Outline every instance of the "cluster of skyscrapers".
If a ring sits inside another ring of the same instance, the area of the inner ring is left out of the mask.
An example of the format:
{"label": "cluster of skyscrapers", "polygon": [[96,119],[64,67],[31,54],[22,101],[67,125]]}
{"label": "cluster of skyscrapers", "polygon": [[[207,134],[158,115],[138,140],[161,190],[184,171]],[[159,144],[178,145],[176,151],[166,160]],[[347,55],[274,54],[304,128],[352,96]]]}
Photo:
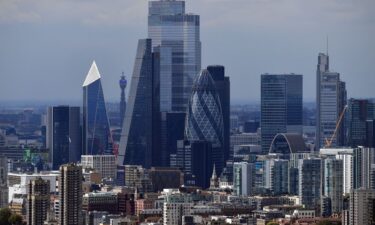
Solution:
{"label": "cluster of skyscrapers", "polygon": [[[83,107],[63,106],[48,107],[46,115],[45,145],[49,152],[50,170],[59,170],[58,175],[52,173],[52,180],[41,175],[27,181],[27,191],[22,189],[23,175],[12,174],[14,183],[8,181],[8,169],[6,158],[0,156],[0,206],[8,205],[8,194],[12,200],[27,195],[27,224],[49,224],[72,225],[83,223],[82,210],[86,211],[85,220],[90,225],[89,219],[102,216],[98,211],[105,209],[113,214],[153,216],[162,214],[164,224],[199,224],[192,214],[198,212],[205,215],[227,212],[228,208],[219,206],[224,202],[234,209],[251,211],[251,222],[261,218],[268,222],[290,214],[288,206],[297,210],[293,218],[300,218],[320,216],[327,218],[340,214],[344,224],[375,224],[375,100],[347,98],[346,83],[341,80],[340,74],[330,70],[328,53],[319,53],[316,74],[316,101],[315,136],[313,141],[307,137],[304,124],[303,89],[303,74],[261,74],[261,90],[260,121],[250,121],[246,127],[252,133],[240,133],[231,128],[230,81],[223,65],[211,65],[203,69],[201,63],[200,16],[185,12],[185,2],[178,0],[149,1],[148,18],[148,38],[139,39],[127,99],[126,95],[127,81],[123,73],[119,82],[121,93],[119,109],[121,133],[116,140],[109,118],[99,70],[94,60],[83,83]],[[211,191],[212,199],[199,196],[200,202],[213,202],[213,208],[197,207],[189,188],[196,188]],[[263,198],[270,202],[287,205],[288,211],[261,209]],[[51,192],[58,193],[58,198],[51,200]],[[17,201],[11,200],[13,208],[18,209]],[[182,187],[179,191],[164,189]],[[162,203],[157,199],[157,195],[162,196]],[[114,185],[127,186],[115,189]]]}

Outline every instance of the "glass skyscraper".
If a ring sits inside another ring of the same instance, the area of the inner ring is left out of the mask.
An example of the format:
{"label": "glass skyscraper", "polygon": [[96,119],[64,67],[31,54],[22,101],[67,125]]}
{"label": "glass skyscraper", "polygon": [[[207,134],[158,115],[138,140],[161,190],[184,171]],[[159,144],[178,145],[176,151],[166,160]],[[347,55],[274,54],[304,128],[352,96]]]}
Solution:
{"label": "glass skyscraper", "polygon": [[[340,81],[340,74],[338,73],[329,71],[329,58],[326,54],[320,53],[318,57],[317,74],[317,105],[316,140],[316,147],[319,149],[327,145],[327,140],[330,140],[333,135],[336,128],[337,122],[346,104],[346,91],[345,82]],[[345,123],[342,121],[336,135],[332,141],[331,147],[339,146],[343,146],[345,141]]]}
{"label": "glass skyscraper", "polygon": [[261,77],[261,140],[262,152],[266,155],[269,151],[271,143],[277,133],[297,133],[302,134],[302,124],[303,108],[302,104],[303,94],[302,75],[292,74],[262,74]]}
{"label": "glass skyscraper", "polygon": [[86,155],[107,154],[113,154],[113,142],[110,130],[109,122],[107,114],[100,74],[95,61],[92,64],[90,69],[83,84],[83,150]]}
{"label": "glass skyscraper", "polygon": [[167,1],[162,0],[158,1],[149,1],[148,29],[148,38],[152,39],[152,44],[153,50],[157,47],[159,48],[161,61],[160,64],[160,111],[180,111],[185,112],[187,108],[192,86],[194,79],[201,69],[201,53],[200,30],[200,19],[198,15],[188,14],[185,13],[185,2],[175,0]]}
{"label": "glass skyscraper", "polygon": [[82,150],[81,145],[82,144],[81,137],[80,114],[80,107],[58,106],[56,107],[49,107],[47,111],[47,123],[46,140],[47,148],[50,149],[50,159],[52,163],[52,169],[56,170],[63,164],[71,162],[79,162],[82,154]]}
{"label": "glass skyscraper", "polygon": [[222,110],[219,96],[216,89],[214,82],[208,70],[202,70],[196,79],[193,86],[188,109],[185,126],[185,138],[191,142],[198,141],[209,141],[212,145],[212,154],[213,162],[217,169],[218,174],[221,174],[224,165],[223,136],[224,134]]}
{"label": "glass skyscraper", "polygon": [[119,165],[141,165],[147,168],[151,167],[152,159],[152,135],[153,125],[152,121],[153,99],[153,90],[152,86],[153,80],[152,64],[151,39],[142,39],[138,41],[138,46],[135,60],[128,101],[120,142],[118,161]]}

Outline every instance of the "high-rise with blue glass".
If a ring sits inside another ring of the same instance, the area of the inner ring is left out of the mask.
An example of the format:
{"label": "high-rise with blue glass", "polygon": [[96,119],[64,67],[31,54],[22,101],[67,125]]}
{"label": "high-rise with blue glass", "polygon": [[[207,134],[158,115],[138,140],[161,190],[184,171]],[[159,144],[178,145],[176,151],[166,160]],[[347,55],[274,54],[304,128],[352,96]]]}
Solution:
{"label": "high-rise with blue glass", "polygon": [[127,109],[125,113],[125,117],[120,141],[118,161],[119,165],[141,165],[148,168],[152,165],[152,145],[153,123],[152,119],[153,101],[153,58],[151,48],[151,39],[142,39],[138,41],[138,45],[130,87]]}
{"label": "high-rise with blue glass", "polygon": [[83,148],[84,154],[88,155],[107,154],[113,154],[113,142],[110,130],[109,122],[104,98],[103,90],[101,82],[101,77],[95,61],[92,64],[90,69],[83,84]]}
{"label": "high-rise with blue glass", "polygon": [[297,133],[302,134],[302,123],[303,109],[302,104],[303,94],[302,75],[292,74],[262,74],[261,77],[261,144],[263,153],[267,154],[270,148],[271,143],[276,134],[281,133]]}
{"label": "high-rise with blue glass", "polygon": [[163,1],[165,0],[149,1],[148,28],[148,38],[152,39],[152,49],[159,48],[161,61],[160,64],[160,109],[162,112],[169,111],[186,111],[194,80],[201,68],[201,53],[200,30],[200,17],[197,15],[185,13],[185,1],[173,0]]}

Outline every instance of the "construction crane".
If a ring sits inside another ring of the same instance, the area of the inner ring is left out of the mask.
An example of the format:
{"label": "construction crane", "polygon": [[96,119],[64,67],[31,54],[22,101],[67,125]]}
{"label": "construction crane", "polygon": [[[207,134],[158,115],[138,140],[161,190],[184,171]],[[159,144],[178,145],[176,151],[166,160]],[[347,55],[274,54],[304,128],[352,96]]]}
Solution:
{"label": "construction crane", "polygon": [[343,109],[337,122],[336,125],[335,129],[333,134],[329,140],[326,137],[325,142],[325,148],[330,148],[334,139],[341,124],[341,122],[343,118],[348,107],[349,106],[345,105],[344,109]]}

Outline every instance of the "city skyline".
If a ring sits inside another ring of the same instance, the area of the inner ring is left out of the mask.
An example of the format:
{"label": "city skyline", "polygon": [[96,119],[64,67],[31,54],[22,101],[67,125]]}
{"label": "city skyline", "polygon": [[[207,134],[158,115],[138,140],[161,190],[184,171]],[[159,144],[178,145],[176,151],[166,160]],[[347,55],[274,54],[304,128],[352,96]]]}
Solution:
{"label": "city skyline", "polygon": [[[333,71],[340,71],[342,77],[348,84],[348,93],[350,97],[361,98],[372,97],[371,86],[375,81],[371,63],[375,58],[375,50],[371,42],[375,34],[375,30],[371,23],[375,18],[370,12],[375,3],[371,1],[363,1],[358,4],[334,1],[325,4],[321,1],[303,4],[290,0],[280,3],[272,1],[249,1],[237,0],[238,4],[232,4],[228,1],[223,0],[213,4],[211,0],[198,1],[187,1],[187,11],[201,15],[202,67],[212,64],[223,64],[232,80],[232,95],[232,102],[241,102],[260,101],[259,88],[261,73],[288,73],[292,72],[304,75],[304,100],[311,101],[315,99],[315,66],[317,53],[326,51],[326,37],[329,37],[329,54],[331,58],[331,67]],[[107,4],[94,1],[90,2],[81,2],[47,3],[32,1],[28,3],[1,2],[0,25],[5,35],[0,36],[0,73],[2,80],[0,87],[0,101],[25,100],[49,101],[56,98],[58,102],[71,101],[78,101],[80,97],[80,87],[71,83],[81,83],[91,61],[95,59],[102,71],[106,101],[119,101],[118,78],[123,70],[126,76],[130,77],[138,37],[146,37],[147,11],[147,1],[135,1],[127,0]],[[44,84],[55,82],[59,80],[60,86],[49,87]],[[261,12],[273,13],[274,17],[266,17]],[[216,12],[223,14],[219,18],[215,17]],[[66,10],[70,18],[64,17]],[[36,91],[43,88],[44,92]],[[31,100],[30,93],[34,96]]]}

